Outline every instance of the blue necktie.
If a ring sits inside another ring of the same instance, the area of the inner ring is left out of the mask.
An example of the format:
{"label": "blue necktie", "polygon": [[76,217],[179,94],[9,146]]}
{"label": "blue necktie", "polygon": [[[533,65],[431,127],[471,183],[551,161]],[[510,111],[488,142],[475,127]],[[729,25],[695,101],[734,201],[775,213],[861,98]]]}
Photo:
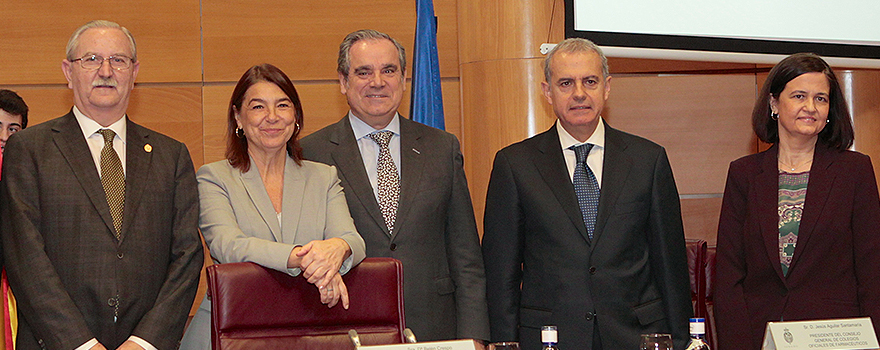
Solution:
{"label": "blue necktie", "polygon": [[600,194],[600,189],[596,178],[594,174],[586,163],[587,156],[594,145],[592,144],[584,144],[577,146],[573,146],[569,148],[575,151],[577,162],[573,179],[573,184],[589,239],[592,240],[596,221]]}

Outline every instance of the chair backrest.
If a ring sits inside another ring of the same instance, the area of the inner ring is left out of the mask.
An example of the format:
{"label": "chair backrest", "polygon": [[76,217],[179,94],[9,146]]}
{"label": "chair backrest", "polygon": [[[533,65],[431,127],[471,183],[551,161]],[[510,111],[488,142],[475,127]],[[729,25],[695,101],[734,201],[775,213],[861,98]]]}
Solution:
{"label": "chair backrest", "polygon": [[700,239],[686,239],[686,244],[688,267],[690,278],[692,300],[694,311],[694,317],[706,317],[705,290],[706,286],[705,281],[705,261],[707,246],[707,242]]}
{"label": "chair backrest", "polygon": [[712,348],[717,348],[717,334],[714,313],[714,296],[716,264],[716,246],[712,246],[707,248],[705,272],[706,289],[705,296],[706,322],[706,334],[708,342]]}
{"label": "chair backrest", "polygon": [[321,303],[318,289],[300,276],[296,277],[252,263],[230,263],[213,265],[207,268],[208,292],[211,299],[212,313],[212,343],[214,349],[354,349],[347,332],[351,329],[357,330],[363,345],[395,344],[404,342],[403,273],[401,261],[389,258],[367,258],[343,276],[350,298],[350,307],[347,311],[339,304],[331,309]]}

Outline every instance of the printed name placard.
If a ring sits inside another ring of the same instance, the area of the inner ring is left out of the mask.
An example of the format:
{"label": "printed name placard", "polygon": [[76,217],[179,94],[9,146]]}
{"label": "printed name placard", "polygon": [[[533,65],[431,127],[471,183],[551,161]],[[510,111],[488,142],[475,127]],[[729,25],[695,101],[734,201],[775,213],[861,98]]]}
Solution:
{"label": "printed name placard", "polygon": [[358,349],[371,350],[477,350],[473,340],[454,340],[452,341],[446,341],[426,342],[390,345],[382,345],[364,346],[358,347]]}
{"label": "printed name placard", "polygon": [[870,317],[860,318],[804,321],[786,322],[768,322],[765,333],[762,350],[792,349],[862,350],[880,348]]}

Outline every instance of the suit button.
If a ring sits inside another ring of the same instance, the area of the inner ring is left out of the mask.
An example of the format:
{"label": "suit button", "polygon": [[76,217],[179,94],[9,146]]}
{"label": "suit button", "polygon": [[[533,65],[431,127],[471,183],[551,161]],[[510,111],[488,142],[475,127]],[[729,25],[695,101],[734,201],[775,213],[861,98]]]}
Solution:
{"label": "suit button", "polygon": [[113,307],[117,305],[117,301],[115,297],[112,297],[108,299],[108,305],[112,307]]}
{"label": "suit button", "polygon": [[394,243],[393,242],[390,246],[390,250],[393,251],[395,251],[397,247],[398,246]]}
{"label": "suit button", "polygon": [[118,255],[116,255],[118,259],[123,259],[124,255],[124,253],[120,252],[118,253],[116,254]]}
{"label": "suit button", "polygon": [[596,268],[595,266],[591,266],[589,269],[589,273],[592,275],[594,275],[595,274],[597,269]]}
{"label": "suit button", "polygon": [[595,315],[593,312],[589,312],[585,315],[585,319],[588,321],[592,321],[594,319]]}

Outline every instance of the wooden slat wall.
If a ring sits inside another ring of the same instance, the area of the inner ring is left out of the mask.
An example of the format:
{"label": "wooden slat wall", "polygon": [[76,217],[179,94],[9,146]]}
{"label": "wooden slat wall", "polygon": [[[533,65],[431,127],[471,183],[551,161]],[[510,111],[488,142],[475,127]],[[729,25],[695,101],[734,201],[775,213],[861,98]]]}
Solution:
{"label": "wooden slat wall", "polygon": [[720,205],[720,197],[725,184],[728,164],[733,160],[756,151],[750,119],[756,88],[754,75],[679,75],[671,76],[645,75],[633,76],[622,74],[611,80],[611,93],[603,115],[611,126],[649,139],[665,147],[672,167],[685,212],[683,216],[687,236],[691,238],[702,238],[714,244]]}
{"label": "wooden slat wall", "polygon": [[[31,106],[31,125],[66,114],[73,100],[59,67],[68,37],[75,28],[91,19],[112,19],[131,29],[137,39],[141,66],[129,113],[134,120],[187,143],[196,166],[223,158],[227,102],[234,83],[250,65],[266,62],[278,65],[293,79],[305,107],[305,135],[340,119],[348,109],[344,96],[340,94],[335,70],[338,45],[345,34],[356,29],[372,28],[387,32],[403,43],[411,63],[416,10],[413,0],[380,0],[357,4],[345,0],[255,1],[189,0],[119,1],[112,3],[33,1],[4,1],[0,48],[0,87],[18,91]],[[755,94],[766,75],[766,66],[740,64],[611,58],[612,90],[605,115],[612,126],[653,139],[667,148],[680,192],[687,236],[713,242],[728,161],[763,148],[752,136],[748,118]],[[482,7],[455,0],[434,0],[439,30],[438,41],[447,129],[461,138],[477,216],[481,220],[489,171],[494,153],[514,134],[519,140],[546,129],[554,121],[543,99],[524,101],[509,98],[511,90],[540,95],[540,55],[516,36],[487,23],[457,23],[463,15],[502,13],[508,24],[541,23],[540,18],[553,18],[547,26],[523,28],[538,36],[561,37],[561,0],[557,0],[529,13],[519,10],[517,1]],[[847,88],[858,101],[854,104],[857,139],[856,148],[873,156],[880,171],[880,100],[880,71],[850,71],[853,83]],[[477,79],[461,83],[461,71],[476,77],[499,66],[511,73],[507,79]],[[462,113],[488,100],[505,113]],[[503,124],[506,136],[495,139],[479,126]],[[476,46],[489,45],[498,57],[489,59],[478,57]],[[480,34],[460,39],[459,28],[467,26]],[[514,124],[511,118],[529,118],[524,127]],[[524,53],[528,61],[506,59]],[[400,111],[408,114],[408,97]],[[471,124],[464,123],[463,115],[469,115]],[[460,51],[460,42],[470,43]],[[491,60],[507,62],[491,65]]]}

